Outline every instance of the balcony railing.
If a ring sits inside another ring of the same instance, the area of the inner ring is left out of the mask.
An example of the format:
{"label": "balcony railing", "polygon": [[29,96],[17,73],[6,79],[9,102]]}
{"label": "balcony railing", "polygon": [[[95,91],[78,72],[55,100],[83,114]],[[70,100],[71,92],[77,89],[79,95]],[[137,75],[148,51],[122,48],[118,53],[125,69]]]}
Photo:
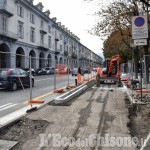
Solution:
{"label": "balcony railing", "polygon": [[76,58],[75,59],[78,57],[76,53],[75,55],[74,51],[72,54],[72,58]]}
{"label": "balcony railing", "polygon": [[0,29],[0,36],[6,37],[11,39],[14,40],[18,40],[18,35],[12,32],[6,31],[5,31],[2,29]]}
{"label": "balcony railing", "polygon": [[67,56],[68,56],[68,51],[64,51],[64,55]]}
{"label": "balcony railing", "polygon": [[59,49],[55,49],[55,54],[59,54],[60,52],[60,50]]}
{"label": "balcony railing", "polygon": [[40,31],[40,33],[45,34],[47,34],[47,31],[43,28],[41,26]]}
{"label": "balcony railing", "polygon": [[2,13],[6,14],[10,17],[12,17],[14,14],[14,8],[13,10],[10,6],[6,5],[0,4],[0,13]]}
{"label": "balcony railing", "polygon": [[45,44],[41,42],[39,43],[38,44],[38,48],[41,49],[49,50],[49,49],[48,45]]}

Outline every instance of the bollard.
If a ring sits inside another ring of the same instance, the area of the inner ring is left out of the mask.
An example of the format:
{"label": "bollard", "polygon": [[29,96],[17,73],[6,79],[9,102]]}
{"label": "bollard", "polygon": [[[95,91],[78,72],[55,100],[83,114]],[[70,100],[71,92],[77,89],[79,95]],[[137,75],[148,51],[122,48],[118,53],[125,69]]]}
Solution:
{"label": "bollard", "polygon": [[77,80],[76,78],[75,80],[75,85],[77,86],[78,85]]}

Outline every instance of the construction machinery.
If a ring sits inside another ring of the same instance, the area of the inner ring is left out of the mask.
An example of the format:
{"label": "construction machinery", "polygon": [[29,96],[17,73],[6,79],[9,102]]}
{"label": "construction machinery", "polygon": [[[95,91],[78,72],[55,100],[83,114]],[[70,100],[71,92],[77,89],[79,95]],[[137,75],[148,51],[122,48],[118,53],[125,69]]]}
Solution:
{"label": "construction machinery", "polygon": [[112,58],[106,60],[105,62],[105,66],[107,66],[101,70],[100,79],[100,83],[103,84],[105,82],[111,81],[111,82],[113,81],[115,83],[120,83],[120,55],[118,55],[111,57]]}

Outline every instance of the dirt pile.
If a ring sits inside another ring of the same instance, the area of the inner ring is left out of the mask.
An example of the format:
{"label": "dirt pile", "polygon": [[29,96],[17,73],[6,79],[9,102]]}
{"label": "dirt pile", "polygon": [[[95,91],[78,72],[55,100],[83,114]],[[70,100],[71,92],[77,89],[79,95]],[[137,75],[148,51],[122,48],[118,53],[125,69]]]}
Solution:
{"label": "dirt pile", "polygon": [[[141,105],[137,104],[131,105],[133,106],[129,105],[129,103],[127,99],[126,98],[127,105],[128,103],[129,117],[130,121],[128,125],[129,128],[132,136],[135,137],[137,137],[140,143],[139,142],[138,148],[140,148],[143,144],[144,141],[147,137],[150,132],[150,104]],[[144,150],[149,150],[150,146],[150,138],[149,141],[148,140],[147,145]]]}
{"label": "dirt pile", "polygon": [[47,121],[43,120],[32,120],[25,117],[23,117],[23,118],[19,120],[15,123],[14,123],[11,125],[5,128],[0,131],[0,139],[3,140],[9,140],[16,141],[20,142],[11,150],[16,150],[21,149],[21,147],[23,144],[24,143],[29,139],[34,138],[40,134],[41,133],[45,132],[46,128],[47,127],[49,123]]}
{"label": "dirt pile", "polygon": [[142,100],[141,98],[141,94],[135,94],[133,97],[133,98],[135,101],[136,102],[150,103],[150,94],[144,94],[143,92],[142,96]]}

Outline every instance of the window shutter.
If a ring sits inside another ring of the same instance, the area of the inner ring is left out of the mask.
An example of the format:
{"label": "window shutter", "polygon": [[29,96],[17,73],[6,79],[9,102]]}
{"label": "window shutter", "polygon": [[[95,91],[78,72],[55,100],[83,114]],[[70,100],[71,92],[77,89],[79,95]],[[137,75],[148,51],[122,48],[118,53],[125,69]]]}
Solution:
{"label": "window shutter", "polygon": [[24,8],[22,8],[22,16],[24,19]]}
{"label": "window shutter", "polygon": [[19,24],[18,22],[17,31],[18,29],[17,33],[19,38],[20,38],[19,29]]}
{"label": "window shutter", "polygon": [[30,28],[30,40],[32,43],[32,30]]}
{"label": "window shutter", "polygon": [[17,6],[17,13],[19,16],[19,3]]}
{"label": "window shutter", "polygon": [[24,26],[22,26],[22,37],[24,40]]}

